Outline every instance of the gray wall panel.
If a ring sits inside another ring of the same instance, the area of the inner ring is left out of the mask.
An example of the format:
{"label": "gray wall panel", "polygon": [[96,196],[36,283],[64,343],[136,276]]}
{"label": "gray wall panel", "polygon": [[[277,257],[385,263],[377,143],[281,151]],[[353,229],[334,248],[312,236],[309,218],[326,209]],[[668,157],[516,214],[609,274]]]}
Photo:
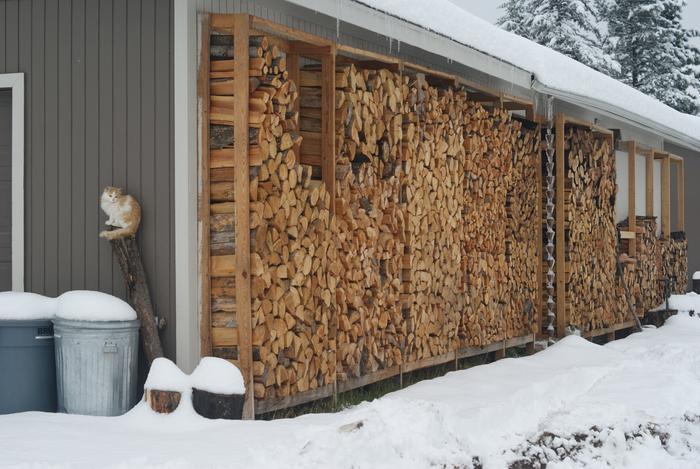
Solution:
{"label": "gray wall panel", "polygon": [[165,352],[173,358],[175,350],[172,148],[172,0],[1,0],[0,5],[0,73],[25,72],[25,173],[25,290],[54,296],[70,289],[98,290],[123,296],[125,291],[123,280],[108,243],[98,238],[106,219],[99,207],[98,199],[104,186],[112,184],[124,187],[142,202],[144,219],[139,238],[156,312],[168,320],[169,326],[164,335]]}

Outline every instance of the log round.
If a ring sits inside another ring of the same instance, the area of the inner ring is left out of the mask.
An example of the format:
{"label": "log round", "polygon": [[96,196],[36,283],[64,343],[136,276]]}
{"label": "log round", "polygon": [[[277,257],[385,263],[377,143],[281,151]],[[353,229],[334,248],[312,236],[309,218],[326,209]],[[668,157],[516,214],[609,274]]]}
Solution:
{"label": "log round", "polygon": [[181,393],[176,391],[165,391],[152,389],[148,389],[145,391],[146,401],[153,411],[163,414],[170,414],[176,410],[181,400]]}
{"label": "log round", "polygon": [[213,419],[241,420],[244,401],[244,395],[240,394],[229,394],[231,395],[213,393],[195,388],[193,388],[192,400],[195,411],[200,415],[206,418]]}

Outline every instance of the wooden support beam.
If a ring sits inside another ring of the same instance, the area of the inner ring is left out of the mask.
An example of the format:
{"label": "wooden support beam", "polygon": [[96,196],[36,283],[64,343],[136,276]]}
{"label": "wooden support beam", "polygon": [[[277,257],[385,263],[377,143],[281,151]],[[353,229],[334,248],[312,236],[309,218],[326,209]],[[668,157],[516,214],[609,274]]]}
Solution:
{"label": "wooden support beam", "polygon": [[661,199],[662,208],[661,219],[662,235],[665,239],[669,239],[671,234],[671,223],[670,219],[671,211],[671,191],[670,158],[667,157],[662,159],[662,169],[661,173],[662,178],[661,185]]}
{"label": "wooden support beam", "polygon": [[681,159],[677,167],[677,198],[678,196],[677,204],[678,202],[677,208],[678,212],[677,216],[678,220],[678,225],[677,227],[678,231],[685,231],[685,202],[684,181],[685,183],[684,174],[684,160]]}
{"label": "wooden support beam", "polygon": [[[538,224],[537,235],[537,256],[536,260],[537,264],[537,304],[534,321],[535,321],[538,333],[542,330],[542,317],[544,305],[544,285],[545,275],[543,266],[544,262],[543,252],[544,248],[543,229],[543,225],[542,221],[544,216],[543,211],[543,188],[542,159],[543,151],[538,151],[537,190],[536,219]],[[542,126],[538,126],[537,131],[538,135],[542,135]]]}
{"label": "wooden support beam", "polygon": [[211,329],[211,305],[210,224],[210,159],[209,136],[209,79],[210,57],[209,51],[210,33],[210,14],[202,14],[199,18],[201,27],[199,72],[198,76],[199,128],[200,187],[198,209],[198,223],[200,274],[200,352],[201,356],[211,356],[212,352]]}
{"label": "wooden support beam", "polygon": [[[291,39],[305,42],[311,45],[324,46],[330,46],[334,44],[334,41],[290,27],[262,18],[255,16],[250,16],[250,27],[265,32],[276,34],[288,39]],[[229,15],[219,15],[222,16],[231,16]]]}
{"label": "wooden support beam", "polygon": [[335,213],[335,80],[336,76],[335,69],[335,50],[331,49],[330,53],[323,56],[321,61],[322,79],[321,101],[322,123],[322,133],[321,137],[322,155],[322,178],[330,195],[330,209],[331,213]]}
{"label": "wooden support beam", "polygon": [[654,164],[654,150],[651,150],[646,156],[646,217],[654,217]]}
{"label": "wooden support beam", "polygon": [[320,58],[331,53],[333,46],[331,45],[313,45],[300,41],[289,41],[289,53],[295,54],[303,57],[316,58]]}
{"label": "wooden support beam", "polygon": [[243,412],[243,419],[254,419],[253,373],[252,364],[252,328],[250,264],[250,189],[248,142],[249,70],[249,37],[250,19],[247,14],[237,14],[233,16],[234,50],[235,63],[234,74],[234,107],[237,111],[234,117],[234,156],[235,182],[234,186],[236,210],[235,229],[236,237],[235,264],[236,306],[239,360],[246,387],[246,393]]}
{"label": "wooden support beam", "polygon": [[556,131],[556,199],[555,207],[556,211],[556,323],[557,337],[563,337],[568,323],[568,308],[566,290],[566,282],[565,233],[565,180],[566,176],[565,167],[565,115],[560,113],[556,115],[555,121]]}
{"label": "wooden support beam", "polygon": [[[629,231],[636,233],[636,141],[627,141],[628,165],[628,218],[629,222],[628,225]],[[630,257],[636,257],[636,236],[629,240],[629,253]]]}

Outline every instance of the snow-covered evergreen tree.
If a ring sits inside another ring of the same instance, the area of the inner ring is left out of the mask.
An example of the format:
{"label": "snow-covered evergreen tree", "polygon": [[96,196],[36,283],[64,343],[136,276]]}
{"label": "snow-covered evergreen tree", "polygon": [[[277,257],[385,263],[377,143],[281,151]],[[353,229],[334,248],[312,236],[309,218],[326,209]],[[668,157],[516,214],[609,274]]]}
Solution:
{"label": "snow-covered evergreen tree", "polygon": [[700,78],[700,52],[691,44],[690,39],[697,33],[684,28],[681,23],[685,0],[617,0],[610,9],[609,29],[614,55],[622,67],[618,79],[650,95],[683,112],[694,113],[698,111],[697,98],[692,95],[700,94],[698,82]]}
{"label": "snow-covered evergreen tree", "polygon": [[607,46],[606,29],[602,22],[603,15],[610,0],[507,0],[501,7],[505,10],[505,14],[497,23],[505,29],[558,51],[595,69],[609,74],[619,72],[619,65],[611,55]]}

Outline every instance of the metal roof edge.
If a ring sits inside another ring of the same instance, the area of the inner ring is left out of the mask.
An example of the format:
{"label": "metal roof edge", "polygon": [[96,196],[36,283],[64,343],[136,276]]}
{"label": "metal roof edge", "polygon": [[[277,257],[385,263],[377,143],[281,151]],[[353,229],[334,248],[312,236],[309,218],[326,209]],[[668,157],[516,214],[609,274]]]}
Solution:
{"label": "metal roof edge", "polygon": [[525,89],[531,89],[532,73],[499,58],[480,51],[446,36],[405,20],[366,5],[357,0],[345,2],[330,2],[326,0],[284,0],[288,2],[346,22],[391,38],[456,62]]}
{"label": "metal roof edge", "polygon": [[682,146],[687,147],[695,151],[700,151],[700,139],[695,139],[683,133],[638,114],[632,113],[626,110],[603,101],[550,87],[540,82],[536,79],[532,80],[532,89],[542,94],[547,94],[563,100],[572,104],[578,105],[604,115],[627,123],[659,135],[665,139]]}

